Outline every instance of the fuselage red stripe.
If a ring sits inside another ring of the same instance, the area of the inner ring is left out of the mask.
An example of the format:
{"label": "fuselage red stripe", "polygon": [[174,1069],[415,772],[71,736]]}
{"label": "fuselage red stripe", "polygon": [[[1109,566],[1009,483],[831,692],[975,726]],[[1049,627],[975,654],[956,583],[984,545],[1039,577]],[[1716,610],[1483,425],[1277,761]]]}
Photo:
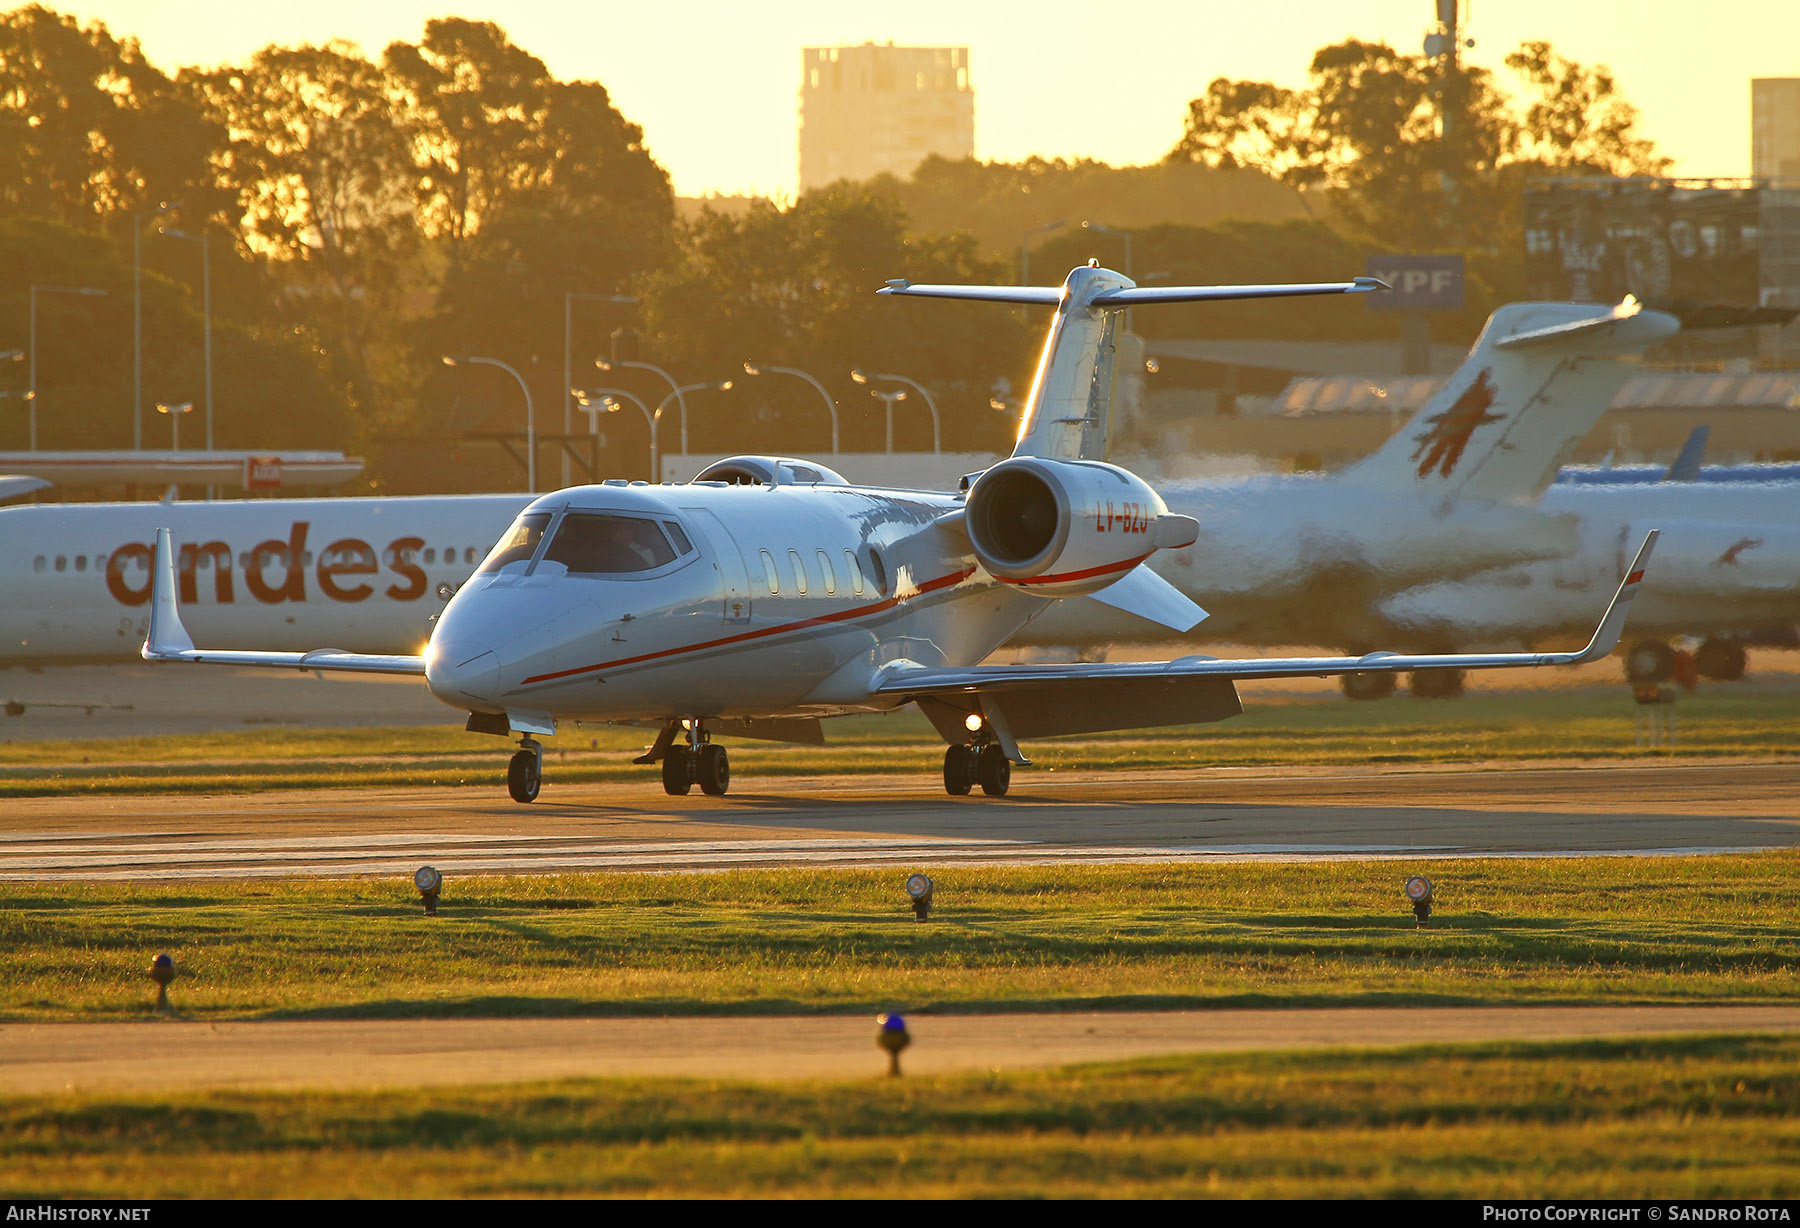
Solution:
{"label": "fuselage red stripe", "polygon": [[1645,573],[1640,569],[1629,574],[1625,582],[1627,587],[1634,585],[1641,581]]}
{"label": "fuselage red stripe", "polygon": [[1017,580],[1003,579],[1003,583],[1016,586],[1027,586],[1069,582],[1080,580],[1111,572],[1127,570],[1136,566],[1150,556],[1146,554],[1123,562],[1104,565],[1068,573],[1040,576]]}
{"label": "fuselage red stripe", "polygon": [[[818,626],[827,625],[882,613],[901,605],[902,599],[896,595],[867,606],[862,606],[713,640],[526,678],[521,685],[557,680],[688,653],[716,648]],[[921,584],[907,599],[959,584],[976,571],[971,567]]]}

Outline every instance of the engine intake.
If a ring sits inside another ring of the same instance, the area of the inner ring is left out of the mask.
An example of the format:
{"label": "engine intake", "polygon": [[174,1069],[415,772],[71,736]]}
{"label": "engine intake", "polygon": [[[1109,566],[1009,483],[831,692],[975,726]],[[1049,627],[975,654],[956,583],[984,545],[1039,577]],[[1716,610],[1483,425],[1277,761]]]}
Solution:
{"label": "engine intake", "polygon": [[1171,514],[1155,491],[1129,471],[1101,462],[1015,457],[983,473],[972,485],[965,506],[965,527],[976,559],[996,578],[1051,598],[1094,592],[1112,583],[1156,549],[1190,544],[1197,537],[1198,525],[1192,518]]}

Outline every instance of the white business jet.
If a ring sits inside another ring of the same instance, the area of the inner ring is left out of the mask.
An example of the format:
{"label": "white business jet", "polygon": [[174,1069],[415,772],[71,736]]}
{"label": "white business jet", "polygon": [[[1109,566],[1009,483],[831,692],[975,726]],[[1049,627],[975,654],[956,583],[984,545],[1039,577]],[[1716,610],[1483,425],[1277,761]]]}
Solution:
{"label": "white business jet", "polygon": [[724,794],[730,778],[722,734],[819,742],[820,718],[918,705],[948,743],[942,774],[948,793],[1004,795],[1025,738],[1224,719],[1242,711],[1233,680],[1440,667],[1476,669],[1580,663],[1612,651],[1655,537],[1649,535],[1585,650],[1562,653],[1225,660],[1189,657],[1171,662],[1003,666],[980,663],[1055,599],[1084,593],[1183,631],[1206,613],[1142,564],[1158,551],[1192,544],[1200,529],[1132,473],[1103,461],[1115,383],[1114,348],[1124,309],[1161,303],[1367,292],[1375,280],[1284,286],[1140,288],[1118,274],[1091,266],[1073,270],[1061,288],[887,284],[886,295],[1051,305],[1055,310],[1012,455],[951,495],[854,487],[821,465],[781,461],[758,486],[716,479],[671,487],[603,482],[535,499],[445,608],[422,656],[198,650],[180,622],[171,535],[158,530],[146,660],[422,675],[439,700],[468,712],[469,730],[521,738],[507,773],[510,795],[526,803],[540,792],[543,737],[567,720],[640,724],[661,729],[641,763],[659,763],[667,792]]}

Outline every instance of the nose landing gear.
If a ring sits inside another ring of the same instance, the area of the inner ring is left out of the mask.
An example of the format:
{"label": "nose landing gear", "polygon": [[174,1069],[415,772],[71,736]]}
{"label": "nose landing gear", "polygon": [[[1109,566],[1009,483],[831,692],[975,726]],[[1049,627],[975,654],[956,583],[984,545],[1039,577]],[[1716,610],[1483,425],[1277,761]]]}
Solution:
{"label": "nose landing gear", "polygon": [[509,794],[516,802],[528,803],[536,799],[540,791],[542,774],[542,745],[528,735],[521,739],[521,749],[510,760],[507,776]]}

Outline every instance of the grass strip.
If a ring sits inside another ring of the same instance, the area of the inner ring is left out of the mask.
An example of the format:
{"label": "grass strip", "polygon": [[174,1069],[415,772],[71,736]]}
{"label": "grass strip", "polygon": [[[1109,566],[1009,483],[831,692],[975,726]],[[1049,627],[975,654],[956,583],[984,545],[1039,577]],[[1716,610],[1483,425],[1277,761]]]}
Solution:
{"label": "grass strip", "polygon": [[832,1197],[1075,1197],[1792,1198],[1799,1192],[1800,1038],[1709,1037],[1604,1042],[1435,1046],[1396,1050],[1206,1055],[1018,1073],[768,1086],[716,1081],[590,1080],[511,1086],[330,1093],[230,1092],[152,1097],[70,1096],[0,1099],[0,1196],[15,1198],[689,1196]]}
{"label": "grass strip", "polygon": [[[1280,702],[1256,706],[1230,722],[1099,737],[1052,739],[1032,744],[1033,761],[1044,771],[1579,759],[1791,757],[1797,748],[1792,729],[1800,718],[1800,693],[1708,691],[1683,699],[1676,746],[1647,749],[1636,745],[1637,708],[1628,695],[1594,691],[1522,692],[1470,696],[1453,703],[1394,700],[1376,704]],[[391,785],[451,785],[499,780],[509,744],[450,726],[362,730],[288,729],[152,738],[0,744],[0,796],[246,791]],[[905,774],[936,771],[943,746],[924,718],[911,710],[893,716],[848,718],[827,722],[828,746],[801,747],[726,739],[737,775]],[[567,727],[547,744],[547,771],[560,783],[647,778],[630,760],[652,739],[649,731],[605,726]]]}
{"label": "grass strip", "polygon": [[1418,930],[1401,894],[1405,863],[1015,867],[927,866],[938,884],[932,920],[915,923],[900,886],[904,870],[794,868],[683,875],[608,873],[450,879],[438,917],[425,918],[408,881],[0,885],[0,1021],[142,1018],[150,1006],[149,959],[166,949],[183,971],[171,994],[187,1018],[690,1015],[939,1010],[1130,1009],[1241,1006],[1792,1002],[1800,991],[1800,948],[1791,905],[1800,892],[1800,853],[1711,857],[1441,861],[1428,868],[1440,891],[1431,927]]}

